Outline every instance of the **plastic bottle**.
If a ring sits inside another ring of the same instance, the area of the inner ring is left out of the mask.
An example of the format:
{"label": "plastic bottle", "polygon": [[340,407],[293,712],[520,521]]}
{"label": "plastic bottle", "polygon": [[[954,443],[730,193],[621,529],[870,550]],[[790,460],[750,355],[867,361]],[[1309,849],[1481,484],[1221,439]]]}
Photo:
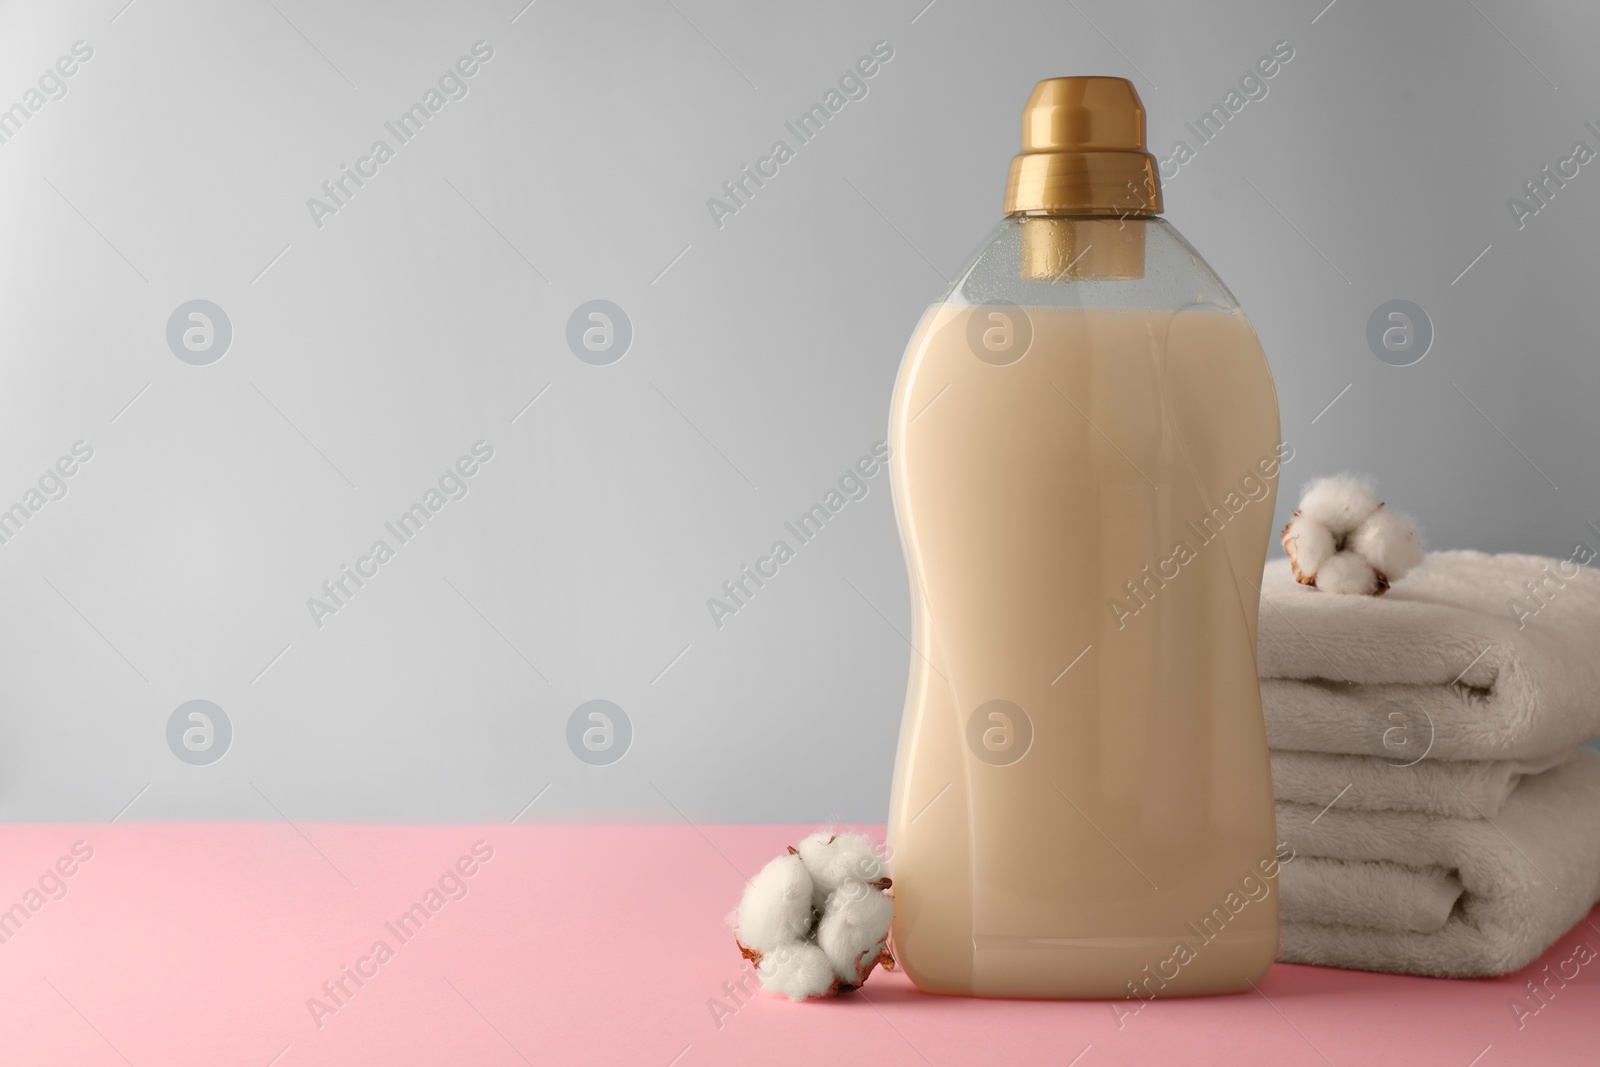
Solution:
{"label": "plastic bottle", "polygon": [[1259,586],[1283,458],[1275,391],[1258,338],[1227,288],[1163,218],[1155,161],[1144,149],[1144,111],[1132,84],[1119,78],[1073,77],[1039,82],[1023,114],[1023,153],[1013,161],[1003,220],[944,299],[928,309],[906,349],[893,400],[891,476],[914,604],[914,650],[888,829],[895,880],[894,952],[923,991],[987,997],[1149,997],[1245,990],[1275,959],[1278,927],[1274,814],[1255,654]]}

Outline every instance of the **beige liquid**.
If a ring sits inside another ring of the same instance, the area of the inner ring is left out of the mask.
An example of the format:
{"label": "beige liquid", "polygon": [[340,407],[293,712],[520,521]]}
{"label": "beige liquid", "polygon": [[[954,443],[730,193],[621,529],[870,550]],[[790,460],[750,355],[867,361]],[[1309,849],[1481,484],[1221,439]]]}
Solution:
{"label": "beige liquid", "polygon": [[[1024,358],[1003,367],[975,356],[969,317],[1017,310],[939,305],[926,312],[903,361],[890,420],[895,501],[912,578],[916,647],[899,751],[889,831],[895,882],[894,950],[917,986],[930,992],[1023,997],[1119,997],[1227,992],[1247,988],[1275,959],[1278,929],[1271,788],[1254,655],[1259,583],[1273,517],[1279,432],[1275,393],[1260,345],[1243,313],[1203,306],[1174,310],[1027,308],[1034,339]],[[995,700],[1021,708],[1033,734],[1022,755],[1017,714]]]}

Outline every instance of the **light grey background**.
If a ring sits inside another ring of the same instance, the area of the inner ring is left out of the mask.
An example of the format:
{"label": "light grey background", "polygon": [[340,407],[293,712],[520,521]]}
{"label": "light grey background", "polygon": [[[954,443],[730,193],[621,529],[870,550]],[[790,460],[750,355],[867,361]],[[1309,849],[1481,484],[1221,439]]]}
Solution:
{"label": "light grey background", "polygon": [[[883,436],[893,374],[915,320],[996,222],[1021,106],[1035,79],[1072,72],[1128,75],[1142,92],[1159,156],[1280,40],[1295,57],[1167,186],[1168,215],[1230,284],[1263,337],[1292,445],[1278,522],[1305,478],[1348,469],[1373,475],[1390,504],[1419,517],[1433,546],[1566,554],[1600,515],[1594,289],[1600,246],[1600,163],[1587,166],[1519,231],[1506,202],[1581,139],[1600,150],[1600,77],[1591,58],[1600,16],[1580,2],[1028,3],[738,4],[688,0],[420,4],[102,0],[7,6],[0,18],[0,108],[15,102],[79,39],[94,56],[0,148],[0,506],[10,506],[79,439],[95,454],[0,551],[0,818],[501,820],[509,818],[882,819],[908,663],[908,590],[884,474],[719,630],[705,604]],[[879,40],[894,50],[869,87],[720,229],[705,202],[769,146]],[[337,615],[314,625],[307,602],[480,439],[495,456]],[[480,39],[494,58],[320,230],[305,203],[377,138]],[[1391,298],[1416,301],[1434,321],[1433,350],[1410,368],[1380,363],[1365,342],[1368,314]],[[166,345],[168,316],[191,299],[213,300],[232,320],[231,348],[210,366],[183,363]],[[593,298],[625,308],[635,337],[621,361],[593,367],[567,348],[568,315]],[[568,716],[592,699],[624,708],[634,736],[623,759],[597,766],[568,750]],[[187,700],[214,701],[233,727],[225,757],[195,766],[168,749],[168,717]]]}

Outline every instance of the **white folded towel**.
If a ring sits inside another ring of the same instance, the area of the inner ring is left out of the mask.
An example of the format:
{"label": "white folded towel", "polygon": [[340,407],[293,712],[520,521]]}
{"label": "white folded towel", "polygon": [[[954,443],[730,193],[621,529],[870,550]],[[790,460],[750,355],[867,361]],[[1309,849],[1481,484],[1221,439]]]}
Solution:
{"label": "white folded towel", "polygon": [[1449,760],[1427,759],[1409,765],[1366,756],[1275,750],[1271,752],[1271,772],[1277,801],[1364,811],[1410,811],[1464,818],[1495,818],[1514,789],[1528,775],[1541,773],[1569,760],[1575,750],[1567,749],[1541,759],[1511,760]]}
{"label": "white folded towel", "polygon": [[1447,551],[1434,553],[1382,597],[1332,595],[1295,582],[1286,559],[1269,563],[1263,580],[1258,663],[1269,742],[1274,749],[1388,756],[1378,745],[1390,723],[1405,722],[1432,759],[1489,760],[1537,759],[1576,745],[1600,731],[1600,577],[1589,567],[1535,556]]}
{"label": "white folded towel", "polygon": [[[1582,749],[1560,767],[1524,779],[1493,819],[1446,818],[1417,813],[1322,810],[1314,805],[1278,804],[1278,836],[1295,849],[1295,858],[1280,869],[1286,873],[1304,858],[1322,859],[1303,878],[1288,874],[1281,883],[1283,921],[1280,960],[1439,976],[1470,977],[1504,974],[1530,963],[1586,914],[1600,896],[1600,753]],[[1442,926],[1432,933],[1415,930],[1443,893],[1436,869],[1454,873],[1463,888]],[[1412,869],[1395,872],[1379,864]]]}
{"label": "white folded towel", "polygon": [[1368,862],[1300,856],[1280,867],[1281,921],[1346,925],[1366,929],[1433,933],[1443,928],[1465,890],[1457,875],[1441,867],[1413,867],[1380,861]]}

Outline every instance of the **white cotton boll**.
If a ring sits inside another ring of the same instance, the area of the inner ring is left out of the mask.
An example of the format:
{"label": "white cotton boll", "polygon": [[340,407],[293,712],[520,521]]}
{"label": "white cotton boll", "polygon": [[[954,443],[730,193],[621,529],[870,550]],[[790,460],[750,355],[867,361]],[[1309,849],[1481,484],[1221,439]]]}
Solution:
{"label": "white cotton boll", "polygon": [[892,900],[880,891],[862,882],[850,882],[833,892],[828,898],[817,932],[817,943],[827,957],[834,971],[842,981],[851,985],[860,985],[877,961],[890,927],[893,910]]}
{"label": "white cotton boll", "polygon": [[805,866],[797,854],[785,854],[769,862],[747,885],[735,916],[735,932],[740,942],[752,949],[765,952],[785,943],[805,938],[810,932],[813,915],[813,884]]}
{"label": "white cotton boll", "polygon": [[1366,561],[1391,582],[1396,581],[1422,561],[1424,554],[1421,537],[1413,521],[1381,505],[1349,538],[1349,548]]}
{"label": "white cotton boll", "polygon": [[1374,595],[1379,591],[1380,583],[1376,572],[1372,566],[1353,552],[1343,550],[1326,560],[1318,571],[1315,582],[1316,588],[1322,591],[1335,594]]}
{"label": "white cotton boll", "polygon": [[1302,517],[1308,517],[1324,526],[1337,538],[1341,538],[1353,531],[1380,506],[1370,488],[1350,477],[1333,477],[1317,480],[1306,489],[1299,508]]}
{"label": "white cotton boll", "polygon": [[834,996],[859,987],[879,963],[894,968],[886,944],[893,910],[886,864],[868,837],[857,834],[835,834],[825,830],[814,834],[766,865],[747,886],[738,907],[730,917],[742,956],[754,963],[761,987],[796,1000]]}
{"label": "white cotton boll", "polygon": [[826,954],[813,942],[791,941],[777,946],[764,954],[756,969],[761,986],[770,991],[782,994],[796,1001],[825,995],[831,991],[837,978]]}
{"label": "white cotton boll", "polygon": [[886,873],[884,862],[867,836],[850,833],[838,834],[820,831],[802,840],[798,847],[800,857],[810,874],[814,886],[813,903],[820,911],[830,894],[848,881],[869,882],[882,878]]}
{"label": "white cotton boll", "polygon": [[1282,542],[1289,557],[1297,580],[1309,584],[1325,561],[1336,553],[1336,540],[1328,528],[1318,521],[1304,514],[1294,516],[1282,534]]}

